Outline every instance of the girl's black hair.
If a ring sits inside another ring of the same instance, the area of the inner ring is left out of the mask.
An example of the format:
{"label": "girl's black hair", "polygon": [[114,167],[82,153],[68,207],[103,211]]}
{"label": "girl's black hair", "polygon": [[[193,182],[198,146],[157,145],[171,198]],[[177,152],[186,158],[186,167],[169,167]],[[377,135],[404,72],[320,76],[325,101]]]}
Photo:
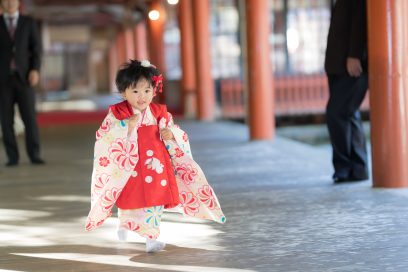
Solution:
{"label": "girl's black hair", "polygon": [[142,62],[138,60],[130,60],[123,64],[116,74],[116,78],[115,82],[119,93],[123,93],[127,88],[135,86],[140,79],[146,79],[155,90],[157,86],[153,86],[155,84],[152,79],[153,76],[158,76],[161,74],[156,67],[150,64],[148,67],[142,66]]}

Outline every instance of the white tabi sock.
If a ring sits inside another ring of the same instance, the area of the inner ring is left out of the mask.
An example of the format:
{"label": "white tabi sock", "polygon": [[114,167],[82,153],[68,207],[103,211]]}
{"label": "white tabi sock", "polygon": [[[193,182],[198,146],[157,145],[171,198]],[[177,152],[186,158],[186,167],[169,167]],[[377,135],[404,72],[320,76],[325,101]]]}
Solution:
{"label": "white tabi sock", "polygon": [[119,241],[124,242],[126,242],[128,233],[128,230],[124,228],[120,227],[118,227],[117,232],[117,234]]}
{"label": "white tabi sock", "polygon": [[147,238],[146,239],[146,252],[151,253],[159,251],[164,249],[166,244],[163,242],[162,242],[155,240]]}

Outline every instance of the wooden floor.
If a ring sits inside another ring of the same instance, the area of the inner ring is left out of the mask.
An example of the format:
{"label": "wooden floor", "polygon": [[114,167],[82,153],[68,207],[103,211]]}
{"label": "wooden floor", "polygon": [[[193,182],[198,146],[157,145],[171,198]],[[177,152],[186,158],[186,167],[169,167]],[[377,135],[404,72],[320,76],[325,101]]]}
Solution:
{"label": "wooden floor", "polygon": [[[181,125],[191,136],[194,159],[201,165],[218,196],[227,218],[225,225],[191,219],[172,213],[166,214],[162,224],[160,239],[168,244],[165,250],[154,254],[145,254],[143,240],[135,234],[131,235],[129,243],[118,242],[115,234],[116,222],[114,215],[99,230],[89,233],[84,230],[84,223],[89,207],[89,193],[94,137],[97,124],[66,127],[48,127],[42,129],[43,154],[48,163],[44,166],[32,166],[27,162],[22,138],[20,142],[22,160],[17,168],[0,167],[0,271],[7,271],[198,271],[208,272],[251,271],[408,271],[408,237],[406,229],[408,219],[407,190],[372,190],[370,181],[334,187],[330,180],[331,168],[329,150],[309,146],[277,137],[274,142],[247,142],[247,129],[244,125],[225,122],[213,123],[185,122]],[[0,161],[6,162],[1,148]]]}

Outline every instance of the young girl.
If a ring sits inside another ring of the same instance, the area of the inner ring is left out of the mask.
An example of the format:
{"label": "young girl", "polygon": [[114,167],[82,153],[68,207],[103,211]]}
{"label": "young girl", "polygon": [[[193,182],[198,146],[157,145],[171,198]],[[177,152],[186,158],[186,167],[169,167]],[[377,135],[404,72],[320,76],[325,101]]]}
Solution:
{"label": "young girl", "polygon": [[160,233],[160,225],[163,209],[177,207],[185,214],[194,217],[212,220],[224,224],[225,219],[216,196],[197,163],[193,160],[187,134],[174,124],[171,114],[167,112],[166,106],[152,103],[153,98],[157,92],[162,92],[163,78],[156,68],[148,60],[142,61],[132,60],[124,65],[118,72],[116,78],[116,85],[124,101],[109,107],[109,112],[96,134],[91,192],[91,207],[86,224],[86,230],[90,231],[100,226],[112,213],[112,208],[116,203],[119,219],[118,236],[119,240],[126,240],[127,230],[134,231],[146,238],[146,252],[155,252],[163,249],[165,244],[156,240]]}

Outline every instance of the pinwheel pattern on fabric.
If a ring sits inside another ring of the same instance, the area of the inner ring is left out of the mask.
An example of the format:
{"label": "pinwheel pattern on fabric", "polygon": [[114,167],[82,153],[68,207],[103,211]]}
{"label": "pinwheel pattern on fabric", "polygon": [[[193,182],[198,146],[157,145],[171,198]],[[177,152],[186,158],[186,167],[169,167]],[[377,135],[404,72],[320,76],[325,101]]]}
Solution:
{"label": "pinwheel pattern on fabric", "polygon": [[119,169],[124,169],[127,171],[133,170],[136,165],[139,158],[137,151],[137,142],[132,141],[128,141],[125,139],[116,139],[112,144],[109,150],[109,157],[118,165]]}

